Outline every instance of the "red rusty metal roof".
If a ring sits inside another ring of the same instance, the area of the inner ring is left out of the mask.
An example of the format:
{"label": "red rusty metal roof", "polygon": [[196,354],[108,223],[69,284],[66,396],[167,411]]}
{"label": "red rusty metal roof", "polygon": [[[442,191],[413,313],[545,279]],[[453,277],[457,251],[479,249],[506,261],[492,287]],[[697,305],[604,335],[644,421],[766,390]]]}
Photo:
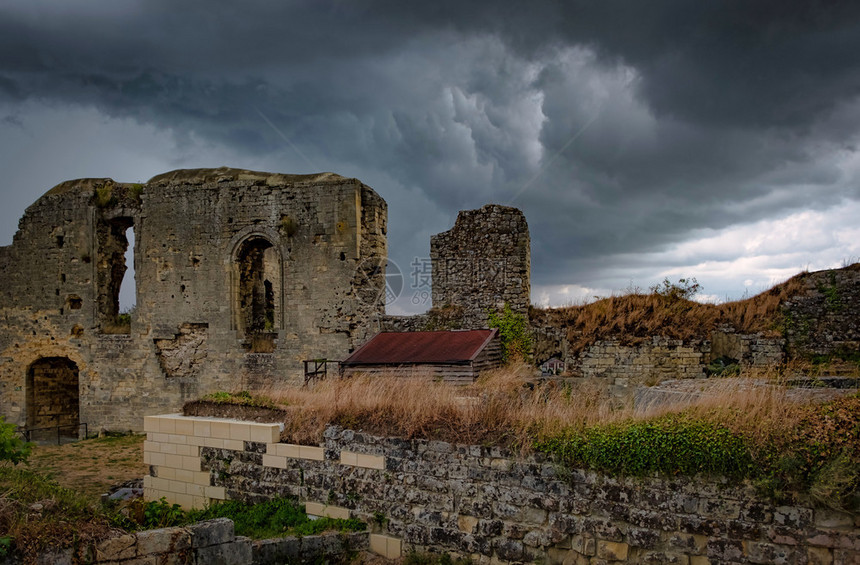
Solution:
{"label": "red rusty metal roof", "polygon": [[341,365],[366,365],[389,364],[395,365],[429,363],[466,363],[474,359],[496,334],[497,330],[485,330],[451,331],[411,332],[385,332],[378,334],[341,363]]}

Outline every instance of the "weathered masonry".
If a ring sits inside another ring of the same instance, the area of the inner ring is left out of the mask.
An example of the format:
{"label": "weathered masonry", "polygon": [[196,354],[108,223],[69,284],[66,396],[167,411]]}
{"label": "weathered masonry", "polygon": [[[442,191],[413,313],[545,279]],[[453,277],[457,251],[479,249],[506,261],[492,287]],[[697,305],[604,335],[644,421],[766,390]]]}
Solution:
{"label": "weathered masonry", "polygon": [[528,227],[524,214],[516,208],[489,204],[477,210],[461,211],[452,229],[431,237],[432,285],[432,300],[434,308],[462,307],[463,327],[471,329],[487,327],[487,308],[502,309],[506,303],[516,312],[527,314],[530,303],[530,239]]}
{"label": "weathered masonry", "polygon": [[147,500],[165,499],[187,506],[202,506],[212,499],[258,500],[278,496],[294,497],[305,503],[308,513],[342,518],[357,517],[376,525],[369,545],[390,558],[410,549],[447,552],[470,557],[475,563],[677,563],[697,565],[724,563],[771,563],[848,564],[860,561],[860,519],[857,515],[801,505],[781,506],[758,496],[751,485],[732,485],[718,478],[621,478],[590,471],[563,469],[538,454],[522,458],[508,450],[495,447],[382,437],[331,426],[320,446],[279,444],[280,425],[166,415],[147,418],[145,456],[152,473],[144,479]]}
{"label": "weathered masonry", "polygon": [[[340,360],[378,331],[378,321],[384,310],[387,205],[382,198],[362,182],[329,173],[310,175],[283,175],[222,168],[176,171],[160,175],[141,185],[117,183],[110,179],[82,179],[57,185],[26,210],[12,245],[0,248],[0,413],[13,423],[34,428],[61,426],[65,434],[77,435],[78,422],[87,422],[91,428],[141,429],[144,415],[178,408],[185,401],[217,389],[238,389],[271,382],[302,383],[304,359],[326,358]],[[124,256],[133,232],[137,306],[129,320],[119,313],[119,290],[127,268]]]}

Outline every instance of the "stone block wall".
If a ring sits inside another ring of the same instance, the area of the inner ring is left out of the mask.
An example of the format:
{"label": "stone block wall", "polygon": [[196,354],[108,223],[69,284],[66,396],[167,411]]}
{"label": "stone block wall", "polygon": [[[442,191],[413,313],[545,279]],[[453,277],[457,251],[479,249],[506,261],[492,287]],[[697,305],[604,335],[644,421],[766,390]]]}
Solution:
{"label": "stone block wall", "polygon": [[530,304],[530,239],[527,222],[522,212],[515,208],[497,205],[486,205],[480,209],[460,212],[452,229],[431,237],[432,287],[432,302],[435,309],[449,306],[462,307],[463,329],[487,328],[487,308],[500,309],[506,302],[516,312],[526,315]]}
{"label": "stone block wall", "polygon": [[787,341],[787,347],[795,354],[814,354],[825,355],[835,353],[860,352],[860,263],[845,268],[808,273],[803,277],[804,291],[790,298],[783,304],[782,315],[782,325]]}
{"label": "stone block wall", "polygon": [[86,563],[112,565],[146,565],[158,563],[166,563],[178,565],[208,565],[217,563],[225,565],[249,565],[255,563],[251,539],[235,536],[232,520],[222,518],[201,522],[185,527],[175,527],[137,532],[118,536],[84,546],[43,555],[38,562],[59,564],[70,563]]}
{"label": "stone block wall", "polygon": [[540,561],[549,563],[679,563],[694,565],[726,563],[811,563],[844,564],[860,562],[860,516],[804,506],[780,506],[758,497],[751,486],[733,486],[714,478],[621,478],[581,470],[565,470],[539,456],[521,457],[501,448],[380,437],[330,426],[320,447],[298,446],[243,440],[243,446],[200,447],[201,469],[208,472],[211,486],[223,487],[228,498],[254,500],[276,496],[291,496],[308,503],[308,509],[321,515],[364,517],[380,529],[370,543],[378,547],[401,544],[400,550],[438,551],[469,556],[478,563]]}
{"label": "stone block wall", "polygon": [[[110,179],[85,179],[60,183],[27,209],[11,246],[0,248],[0,414],[19,426],[31,423],[30,413],[41,410],[50,391],[27,383],[32,364],[48,358],[66,359],[78,373],[78,418],[92,429],[141,430],[144,415],[177,410],[183,403],[213,390],[243,388],[266,383],[303,383],[303,359],[341,359],[379,330],[379,318],[384,312],[387,205],[373,190],[358,181],[329,173],[314,175],[284,175],[222,168],[177,171],[157,176],[143,185],[119,184]],[[129,326],[118,322],[118,292],[125,270],[126,229],[135,231],[134,257],[137,305]]]}

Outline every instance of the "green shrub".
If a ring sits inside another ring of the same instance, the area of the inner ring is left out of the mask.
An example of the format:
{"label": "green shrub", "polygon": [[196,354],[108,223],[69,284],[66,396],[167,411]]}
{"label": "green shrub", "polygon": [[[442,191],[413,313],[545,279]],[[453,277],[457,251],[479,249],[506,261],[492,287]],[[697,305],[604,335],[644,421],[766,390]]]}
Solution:
{"label": "green shrub", "polygon": [[33,445],[24,441],[17,435],[15,424],[6,423],[4,417],[0,415],[0,462],[9,462],[15,465],[22,462],[26,462],[30,454]]}
{"label": "green shrub", "polygon": [[274,499],[257,504],[249,505],[240,501],[227,501],[215,503],[202,510],[188,512],[188,518],[192,521],[197,521],[223,517],[233,519],[236,533],[256,539],[262,539],[290,535],[297,535],[301,536],[314,535],[327,531],[363,531],[367,525],[356,519],[345,520],[329,518],[309,519],[303,506],[299,505],[288,499]]}
{"label": "green shrub", "polygon": [[532,348],[532,339],[528,321],[525,315],[513,311],[507,302],[501,313],[494,310],[488,311],[488,322],[490,328],[497,328],[503,351],[503,360],[507,363],[518,358],[529,362]]}

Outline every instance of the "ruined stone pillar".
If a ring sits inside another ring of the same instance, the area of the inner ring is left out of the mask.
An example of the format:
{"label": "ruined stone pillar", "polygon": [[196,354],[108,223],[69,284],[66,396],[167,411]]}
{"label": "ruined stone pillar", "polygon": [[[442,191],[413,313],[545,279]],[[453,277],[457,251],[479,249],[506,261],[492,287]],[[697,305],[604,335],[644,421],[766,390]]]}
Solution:
{"label": "ruined stone pillar", "polygon": [[469,329],[487,327],[487,311],[491,308],[500,310],[506,302],[514,311],[527,315],[530,299],[530,236],[524,214],[516,208],[491,204],[477,210],[461,211],[452,229],[431,237],[431,254],[433,283],[432,298],[434,308],[454,307],[463,310],[463,327]]}

